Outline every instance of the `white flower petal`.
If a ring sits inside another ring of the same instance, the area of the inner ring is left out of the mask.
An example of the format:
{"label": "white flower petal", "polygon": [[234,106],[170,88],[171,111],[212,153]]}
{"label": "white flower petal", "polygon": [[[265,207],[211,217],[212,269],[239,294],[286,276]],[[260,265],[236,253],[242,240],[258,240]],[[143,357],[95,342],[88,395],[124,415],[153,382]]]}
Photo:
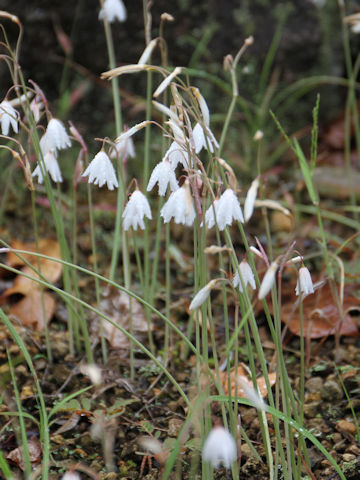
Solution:
{"label": "white flower petal", "polygon": [[145,229],[144,218],[152,219],[151,209],[147,199],[139,190],[135,190],[131,196],[124,210],[122,215],[123,221],[123,227],[126,232],[132,226],[135,231],[139,227],[144,230]]}
{"label": "white flower petal", "polygon": [[49,121],[46,131],[46,140],[48,144],[48,150],[57,150],[65,149],[71,146],[71,141],[68,135],[62,122],[54,118]]}
{"label": "white flower petal", "polygon": [[88,183],[93,183],[101,187],[107,182],[108,189],[111,190],[118,187],[118,183],[115,171],[111,161],[108,156],[104,151],[100,151],[89,164],[82,176],[88,176]]}
{"label": "white flower petal", "polygon": [[126,20],[127,16],[126,10],[122,0],[104,0],[103,6],[99,13],[99,19],[102,20],[104,19],[111,23],[118,19],[119,22],[123,22]]}
{"label": "white flower petal", "polygon": [[0,116],[1,128],[2,134],[8,136],[10,124],[15,133],[18,133],[18,118],[19,114],[12,106],[8,101],[4,100],[0,104]]}
{"label": "white flower petal", "polygon": [[223,464],[225,468],[231,468],[232,463],[237,459],[237,449],[235,440],[228,430],[220,426],[216,426],[211,431],[205,441],[202,452],[204,460],[212,464],[213,468],[217,468],[219,465]]}
{"label": "white flower petal", "polygon": [[275,278],[279,265],[275,260],[274,263],[273,261],[265,274],[259,289],[258,298],[260,300],[264,299],[268,293],[269,293],[273,286],[275,282]]}

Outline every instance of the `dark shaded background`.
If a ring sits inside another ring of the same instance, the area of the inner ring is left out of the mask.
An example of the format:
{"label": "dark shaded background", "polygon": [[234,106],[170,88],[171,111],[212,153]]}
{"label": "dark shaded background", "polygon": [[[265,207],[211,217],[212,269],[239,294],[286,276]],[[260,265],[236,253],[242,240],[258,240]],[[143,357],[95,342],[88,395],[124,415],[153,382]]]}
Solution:
{"label": "dark shaded background", "polygon": [[[168,43],[170,65],[182,65],[206,71],[228,82],[228,76],[222,69],[223,57],[229,53],[235,54],[247,36],[254,35],[255,42],[242,61],[239,76],[240,93],[251,102],[258,102],[258,78],[275,33],[285,17],[281,39],[272,68],[279,90],[302,78],[312,75],[345,75],[339,13],[336,0],[328,0],[324,8],[318,8],[309,0],[282,1],[274,0],[226,0],[222,1],[154,0],[152,5],[153,37],[157,36],[160,14],[166,11],[175,16],[175,22],[166,25],[165,34]],[[99,2],[95,0],[33,0],[2,0],[1,8],[17,15],[25,26],[20,61],[25,77],[33,79],[43,88],[56,114],[74,121],[87,138],[111,134],[113,116],[111,92],[108,84],[99,79],[99,74],[108,68],[106,47],[102,23],[98,20]],[[136,63],[144,48],[144,33],[141,1],[124,0],[128,13],[127,22],[112,24],[118,64]],[[122,76],[121,84],[125,122],[131,124],[144,118],[145,75]],[[293,130],[309,122],[317,90],[305,96],[295,107],[285,112],[285,126]],[[342,108],[345,91],[331,87],[321,87],[324,121],[332,117]],[[194,83],[205,91],[212,113],[225,113],[229,99],[220,94],[216,87],[197,78]],[[56,35],[56,29],[63,30],[70,38],[73,50],[69,58],[72,63],[65,67],[65,55]],[[2,97],[12,83],[5,62],[0,62],[0,87]],[[3,21],[11,40],[16,39],[16,28],[8,21]],[[348,2],[348,14],[356,10],[359,2]],[[196,50],[200,42],[204,42],[204,48]],[[356,38],[354,48],[355,53],[359,44]],[[155,53],[154,62],[160,60]]]}

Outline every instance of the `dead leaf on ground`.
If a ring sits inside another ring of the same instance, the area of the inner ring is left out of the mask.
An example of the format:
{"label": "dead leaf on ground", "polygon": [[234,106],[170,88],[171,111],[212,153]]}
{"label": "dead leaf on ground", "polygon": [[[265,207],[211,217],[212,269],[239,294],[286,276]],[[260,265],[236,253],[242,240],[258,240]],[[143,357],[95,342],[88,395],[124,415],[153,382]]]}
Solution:
{"label": "dead leaf on ground", "polygon": [[[336,333],[337,329],[340,335],[349,336],[359,336],[358,328],[353,318],[349,313],[351,311],[360,311],[360,298],[354,297],[349,288],[345,288],[343,305],[344,317],[342,322],[337,306],[336,307],[329,284],[326,284],[314,293],[306,297],[303,301],[303,327],[304,337],[312,339],[319,339]],[[301,334],[300,324],[299,307],[294,312],[294,306],[295,298],[291,299],[282,308],[282,319],[292,333],[298,336]]]}
{"label": "dead leaf on ground", "polygon": [[[246,368],[241,364],[239,364],[236,372],[234,367],[230,373],[231,396],[235,396],[236,388],[237,386],[237,396],[239,397],[248,398],[248,395],[240,385],[242,382],[247,383],[249,387],[253,388],[253,383],[248,374]],[[257,382],[258,388],[260,394],[263,398],[267,397],[268,393],[265,378],[264,376],[257,378]],[[226,371],[220,373],[220,381],[226,395],[228,394],[228,375]],[[276,372],[268,373],[269,382],[271,387],[275,384],[276,380]]]}
{"label": "dead leaf on ground", "polygon": [[10,307],[9,314],[15,316],[24,326],[28,327],[30,326],[36,330],[44,330],[46,321],[46,325],[55,313],[56,303],[54,299],[50,294],[43,292],[45,316],[43,312],[41,294],[40,290],[36,289],[32,289],[25,297],[15,304]]}
{"label": "dead leaf on ground", "polygon": [[[148,331],[148,325],[142,305],[136,300],[130,297],[125,293],[114,287],[109,287],[105,292],[100,305],[100,310],[114,322],[130,333],[130,299],[131,303],[132,326],[134,336],[139,339]],[[122,349],[129,349],[129,344],[128,337],[113,325],[105,320],[103,320],[103,328],[105,337],[113,348]]]}
{"label": "dead leaf on ground", "polygon": [[[42,451],[40,441],[36,438],[31,438],[28,440],[29,458],[32,464],[36,464],[40,462],[42,458]],[[13,450],[8,454],[6,458],[11,462],[17,466],[24,471],[25,468],[22,460],[23,454],[23,447],[18,447]]]}

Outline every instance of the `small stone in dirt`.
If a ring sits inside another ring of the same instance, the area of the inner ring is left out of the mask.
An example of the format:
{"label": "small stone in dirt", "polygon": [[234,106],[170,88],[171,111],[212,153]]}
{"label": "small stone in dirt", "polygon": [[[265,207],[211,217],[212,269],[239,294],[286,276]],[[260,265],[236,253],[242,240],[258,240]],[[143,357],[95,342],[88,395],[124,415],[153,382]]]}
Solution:
{"label": "small stone in dirt", "polygon": [[171,418],[168,423],[168,432],[167,432],[170,437],[177,437],[183,425],[183,421],[177,418]]}
{"label": "small stone in dirt", "polygon": [[348,447],[347,452],[353,454],[357,456],[360,456],[360,448],[356,445],[354,444]]}
{"label": "small stone in dirt", "polygon": [[313,402],[312,402],[305,404],[304,405],[304,413],[305,417],[310,418],[314,418],[318,412],[318,409],[321,402],[317,401]]}
{"label": "small stone in dirt", "polygon": [[324,384],[321,390],[322,398],[330,402],[338,401],[342,399],[343,397],[343,391],[341,387],[335,380],[331,379],[328,379]]}
{"label": "small stone in dirt", "polygon": [[341,432],[352,434],[352,435],[356,433],[356,427],[353,423],[346,420],[339,420],[337,423],[337,430]]}
{"label": "small stone in dirt", "polygon": [[322,378],[318,376],[314,376],[316,377],[311,377],[310,379],[306,381],[305,385],[305,389],[310,393],[317,393],[321,391],[324,382]]}
{"label": "small stone in dirt", "polygon": [[350,462],[356,459],[356,456],[352,454],[346,453],[342,456],[343,461],[346,462]]}

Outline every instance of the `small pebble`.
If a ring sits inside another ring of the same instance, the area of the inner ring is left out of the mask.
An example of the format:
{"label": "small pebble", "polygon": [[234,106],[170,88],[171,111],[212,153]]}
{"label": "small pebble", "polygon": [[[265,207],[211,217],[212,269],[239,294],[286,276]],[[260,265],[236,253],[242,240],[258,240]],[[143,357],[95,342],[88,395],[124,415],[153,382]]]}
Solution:
{"label": "small pebble", "polygon": [[314,376],[316,377],[311,377],[310,379],[306,381],[305,385],[305,389],[310,393],[317,393],[321,391],[324,382],[322,378],[318,376]]}
{"label": "small pebble", "polygon": [[339,420],[337,423],[337,427],[336,427],[340,432],[344,432],[352,434],[352,435],[356,433],[356,427],[353,423],[346,420]]}
{"label": "small pebble", "polygon": [[352,454],[346,453],[344,454],[343,454],[342,458],[344,462],[350,462],[356,459],[356,456]]}
{"label": "small pebble", "polygon": [[322,398],[330,402],[338,401],[342,399],[343,397],[343,391],[341,387],[335,380],[331,379],[328,379],[324,384],[321,390]]}

